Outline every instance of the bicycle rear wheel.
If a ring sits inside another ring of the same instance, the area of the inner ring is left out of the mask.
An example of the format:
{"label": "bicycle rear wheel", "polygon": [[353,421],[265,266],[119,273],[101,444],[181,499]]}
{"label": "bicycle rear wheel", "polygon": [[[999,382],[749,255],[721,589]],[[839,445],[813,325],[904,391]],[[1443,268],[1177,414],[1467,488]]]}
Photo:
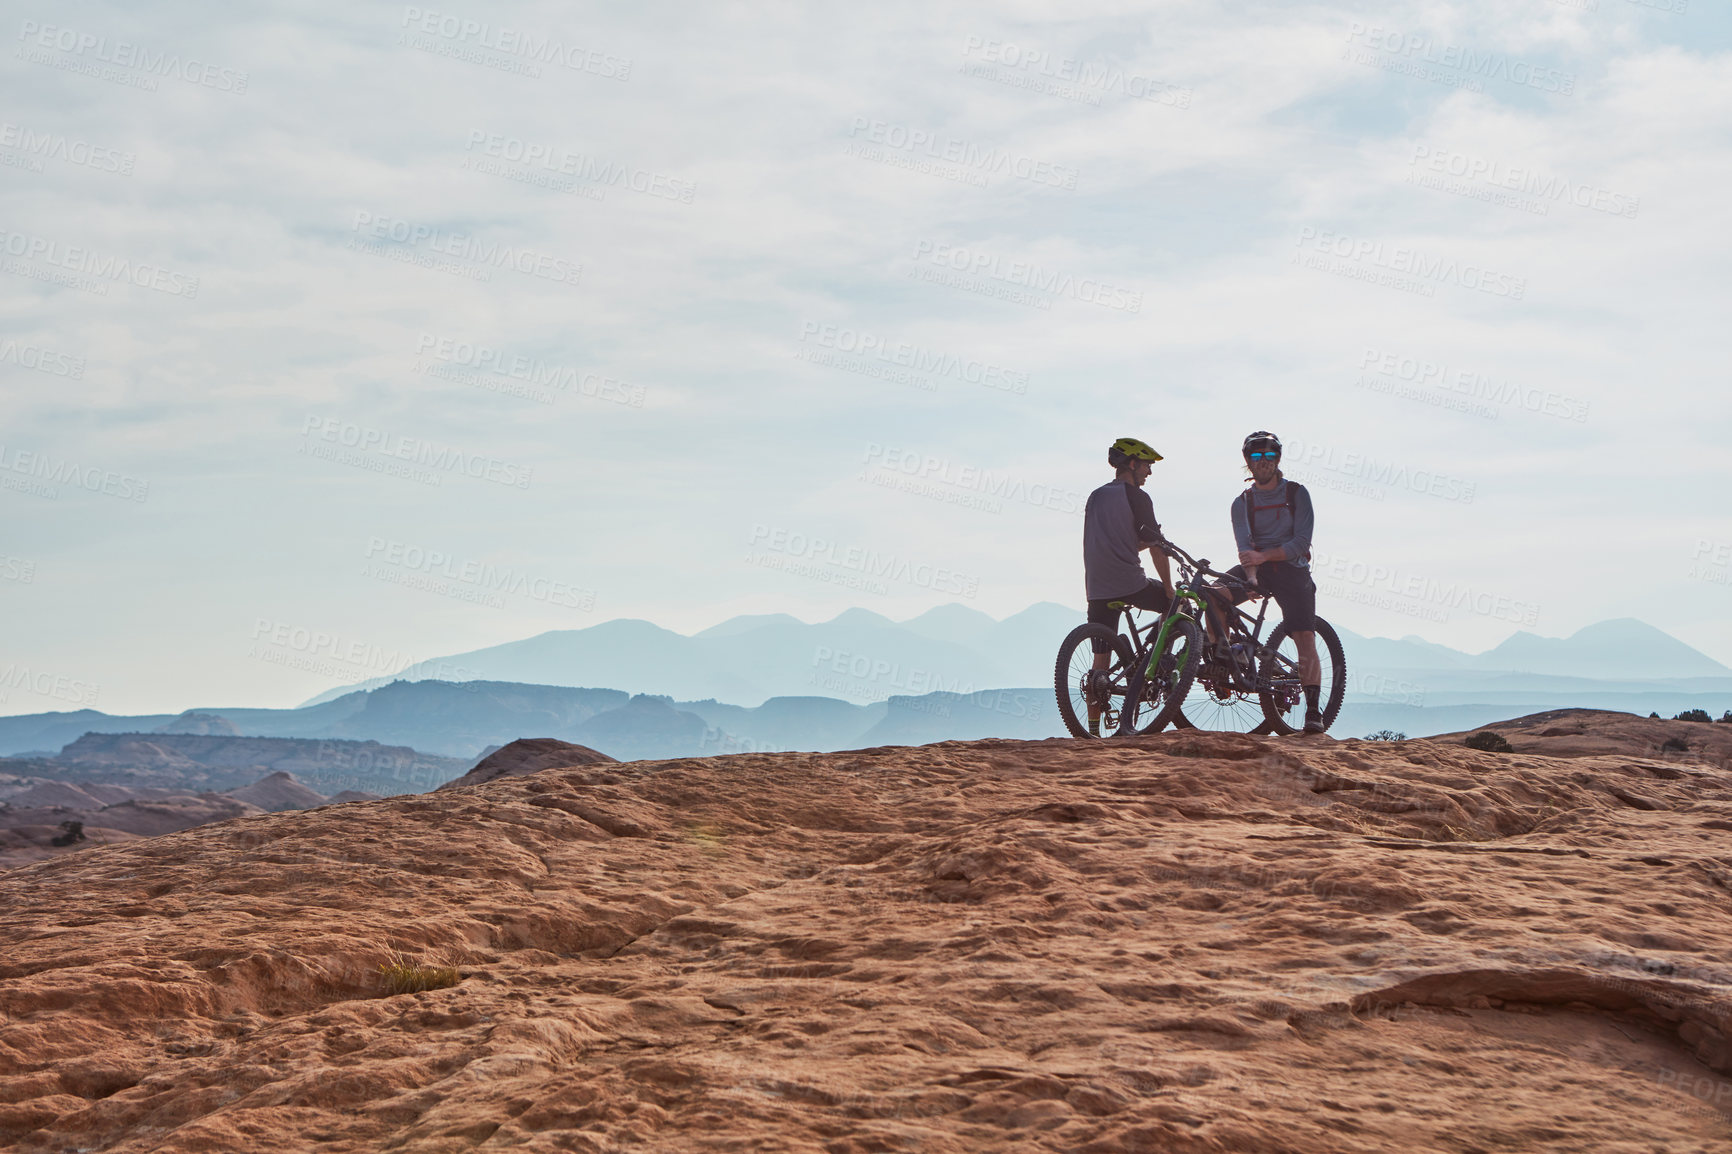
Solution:
{"label": "bicycle rear wheel", "polygon": [[[1085,624],[1074,628],[1061,644],[1055,666],[1055,692],[1059,712],[1069,733],[1078,738],[1112,736],[1118,731],[1132,669],[1136,663],[1135,654],[1129,640],[1106,626],[1097,624]],[[1111,655],[1107,667],[1098,671],[1094,669],[1094,644],[1096,640],[1106,641]],[[1097,720],[1095,732],[1090,732],[1089,715],[1092,709]]]}
{"label": "bicycle rear wheel", "polygon": [[[1262,709],[1272,732],[1283,735],[1294,733],[1303,727],[1306,703],[1298,677],[1298,649],[1283,621],[1271,634],[1266,647],[1274,654],[1264,656],[1260,675],[1266,687],[1261,697]],[[1315,626],[1317,654],[1321,668],[1319,703],[1326,731],[1333,724],[1340,711],[1346,684],[1346,665],[1343,647],[1336,632],[1328,622],[1318,616]]]}

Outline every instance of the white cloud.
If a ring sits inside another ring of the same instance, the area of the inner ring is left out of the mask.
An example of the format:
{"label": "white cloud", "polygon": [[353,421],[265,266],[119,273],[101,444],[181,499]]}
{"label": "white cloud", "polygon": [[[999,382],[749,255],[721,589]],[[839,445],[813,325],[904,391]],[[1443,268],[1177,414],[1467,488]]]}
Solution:
{"label": "white cloud", "polygon": [[[1162,520],[1193,550],[1223,555],[1238,439],[1250,427],[1475,483],[1471,503],[1380,485],[1359,496],[1339,467],[1317,485],[1320,545],[1539,603],[1546,634],[1633,612],[1726,658],[1732,651],[1728,588],[1691,568],[1699,540],[1725,541],[1722,383],[1729,61],[1725,20],[1604,0],[1596,6],[1419,2],[1378,12],[1415,50],[1343,59],[1362,9],[1330,5],[1020,5],[991,15],[919,4],[853,11],[669,6],[576,15],[554,4],[442,10],[590,50],[533,78],[500,70],[509,55],[433,34],[423,44],[480,55],[480,64],[398,43],[409,7],[241,14],[54,5],[28,20],[246,73],[245,94],[158,73],[156,92],[69,70],[100,54],[39,47],[15,25],[0,70],[9,124],[134,155],[130,175],[54,160],[2,169],[7,233],[199,278],[196,298],[108,280],[106,296],[0,272],[5,333],[84,359],[75,379],[0,361],[6,447],[150,480],[148,500],[0,491],[10,555],[35,563],[33,582],[0,581],[9,659],[101,682],[105,709],[301,700],[325,682],[247,657],[246,632],[260,617],[301,623],[428,655],[626,615],[693,629],[740,610],[827,616],[850,604],[907,615],[947,598],[914,585],[870,595],[746,563],[752,526],[773,523],[928,559],[980,577],[977,605],[1002,616],[1038,599],[1078,600],[1077,520],[1017,501],[994,512],[861,481],[863,446],[884,443],[1070,491],[1099,483],[1105,442],[1132,431],[1169,454],[1154,485]],[[365,576],[365,551],[380,537],[517,565],[597,591],[593,613],[522,600],[495,609]],[[299,453],[309,415],[534,468],[528,489],[449,474],[436,486]],[[638,405],[568,388],[547,406],[469,378],[415,371],[423,333],[486,345],[637,388]],[[1028,375],[1020,394],[938,374],[927,389],[863,372],[891,362],[800,359],[804,325],[832,325]],[[957,140],[987,185],[909,169],[910,149],[849,156],[857,116]],[[1513,625],[1472,613],[1439,623],[1351,602],[1324,609],[1360,633],[1416,633],[1467,649],[1494,645]],[[1520,302],[1433,277],[1429,296],[1365,283],[1400,249],[1524,279]],[[574,160],[567,191],[511,178],[561,175],[507,161],[477,172],[476,131],[534,143]],[[1409,397],[1363,385],[1367,349],[1444,366],[1448,380]],[[1143,294],[1133,313],[1030,287],[1018,262]],[[577,286],[477,261],[457,236],[583,267]],[[997,258],[962,286],[917,280],[922,241]],[[439,229],[439,240],[355,251],[357,211]],[[1296,266],[1304,229],[1351,237],[1345,265]],[[1573,77],[1569,96],[1512,81],[1512,63]],[[1075,171],[1074,190],[1016,175],[1025,160]],[[1460,49],[1505,70],[1465,91]],[[1587,404],[1583,422],[1529,411],[1533,399]],[[16,696],[7,712],[60,707]]]}

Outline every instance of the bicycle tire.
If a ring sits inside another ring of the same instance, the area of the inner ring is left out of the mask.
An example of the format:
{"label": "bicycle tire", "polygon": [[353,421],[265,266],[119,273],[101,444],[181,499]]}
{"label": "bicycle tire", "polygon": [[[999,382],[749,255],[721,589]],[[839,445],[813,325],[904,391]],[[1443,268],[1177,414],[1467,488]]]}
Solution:
{"label": "bicycle tire", "polygon": [[[1079,717],[1077,706],[1082,704],[1085,714],[1088,700],[1078,674],[1092,666],[1093,654],[1092,641],[1098,638],[1110,641],[1115,660],[1109,663],[1105,700],[1110,703],[1115,685],[1122,702],[1130,671],[1136,664],[1135,651],[1127,638],[1104,625],[1089,623],[1074,628],[1061,643],[1055,663],[1054,687],[1058,710],[1067,730],[1073,737],[1087,739],[1109,735],[1117,730],[1116,718],[1110,731],[1103,723],[1101,736],[1089,733],[1085,717]],[[1087,665],[1073,668],[1073,660],[1078,650],[1085,642],[1089,642]]]}
{"label": "bicycle tire", "polygon": [[[1193,730],[1197,728],[1195,724],[1186,717],[1181,707],[1175,711],[1169,723],[1176,729],[1182,729]],[[1246,732],[1252,735],[1267,735],[1272,731],[1266,719],[1263,723]]]}
{"label": "bicycle tire", "polygon": [[[1163,652],[1149,654],[1146,660],[1134,667],[1120,717],[1119,736],[1158,733],[1178,714],[1190,689],[1201,660],[1202,630],[1194,621],[1176,620],[1169,625]],[[1160,689],[1158,704],[1148,700],[1149,690],[1156,687]],[[1151,665],[1154,669],[1154,679],[1146,676]]]}
{"label": "bicycle tire", "polygon": [[[1344,651],[1338,635],[1331,624],[1317,616],[1314,631],[1323,651],[1318,654],[1321,661],[1327,653],[1326,696],[1321,710],[1325,732],[1332,726],[1339,714],[1346,688],[1346,663]],[[1284,710],[1271,690],[1261,692],[1263,710],[1271,731],[1280,736],[1298,732],[1303,725],[1294,725],[1290,719],[1291,709]],[[1279,650],[1280,644],[1290,636],[1286,623],[1282,622],[1270,635],[1266,646],[1272,651]],[[1259,676],[1266,680],[1270,677],[1272,659],[1265,657]]]}

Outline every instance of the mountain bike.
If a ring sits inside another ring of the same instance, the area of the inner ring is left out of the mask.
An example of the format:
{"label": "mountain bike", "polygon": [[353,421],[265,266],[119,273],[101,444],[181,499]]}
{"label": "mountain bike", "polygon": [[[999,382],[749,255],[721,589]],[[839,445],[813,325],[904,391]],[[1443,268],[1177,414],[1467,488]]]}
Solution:
{"label": "mountain bike", "polygon": [[[1255,617],[1231,602],[1225,584],[1240,584],[1238,579],[1215,570],[1169,543],[1166,550],[1179,563],[1181,575],[1172,604],[1160,618],[1138,661],[1130,666],[1118,704],[1119,735],[1157,732],[1167,725],[1258,734],[1292,734],[1303,727],[1306,704],[1299,676],[1299,653],[1284,622],[1274,627],[1266,641],[1260,639],[1270,598],[1252,586],[1249,591],[1260,603]],[[1318,616],[1314,627],[1321,666],[1320,706],[1326,730],[1339,714],[1346,685],[1346,661],[1339,637],[1329,623]],[[1217,578],[1223,585],[1210,585],[1206,578]]]}
{"label": "mountain bike", "polygon": [[[1092,623],[1079,625],[1068,634],[1060,646],[1055,667],[1055,691],[1059,712],[1070,735],[1079,738],[1113,737],[1122,731],[1120,720],[1133,673],[1148,664],[1151,642],[1162,618],[1150,612],[1147,622],[1139,624],[1135,614],[1143,612],[1125,602],[1111,602],[1112,607],[1123,610],[1128,636],[1106,626]],[[1094,669],[1094,641],[1105,642],[1111,655],[1106,669]]]}

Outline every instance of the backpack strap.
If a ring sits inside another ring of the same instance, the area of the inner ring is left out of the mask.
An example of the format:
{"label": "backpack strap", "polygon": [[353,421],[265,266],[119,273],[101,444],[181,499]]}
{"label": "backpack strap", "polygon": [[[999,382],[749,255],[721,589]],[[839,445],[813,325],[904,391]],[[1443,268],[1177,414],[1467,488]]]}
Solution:
{"label": "backpack strap", "polygon": [[[1254,514],[1259,511],[1270,512],[1284,507],[1292,518],[1296,519],[1295,489],[1298,483],[1291,481],[1285,481],[1284,492],[1284,501],[1282,505],[1258,506],[1254,499],[1254,487],[1247,488],[1243,494],[1247,509],[1247,522],[1254,539],[1256,531]],[[1308,551],[1305,560],[1309,562],[1310,556]]]}

